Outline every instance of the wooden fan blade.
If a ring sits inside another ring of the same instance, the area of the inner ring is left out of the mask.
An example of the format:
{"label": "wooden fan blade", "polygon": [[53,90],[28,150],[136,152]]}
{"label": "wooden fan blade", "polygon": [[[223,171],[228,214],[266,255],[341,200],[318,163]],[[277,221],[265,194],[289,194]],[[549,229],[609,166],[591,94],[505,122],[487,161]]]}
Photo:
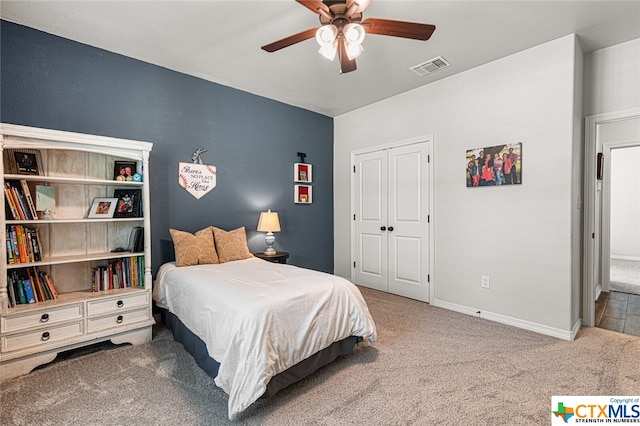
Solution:
{"label": "wooden fan blade", "polygon": [[330,10],[328,6],[320,1],[318,0],[296,0],[298,3],[304,6],[313,12],[317,14],[321,14],[322,13],[318,10],[322,10],[330,15],[332,15]]}
{"label": "wooden fan blade", "polygon": [[339,39],[338,46],[338,52],[337,52],[340,64],[340,73],[342,74],[354,71],[356,70],[356,64],[355,59],[349,59],[346,53],[346,49],[344,43]]}
{"label": "wooden fan blade", "polygon": [[391,20],[375,18],[367,18],[361,23],[365,29],[366,33],[383,35],[406,38],[425,41],[429,39],[435,30],[436,28],[434,25]]}
{"label": "wooden fan blade", "polygon": [[316,34],[317,28],[311,28],[301,32],[284,38],[275,42],[266,45],[261,47],[264,50],[268,52],[274,52],[281,49],[311,38],[314,38]]}

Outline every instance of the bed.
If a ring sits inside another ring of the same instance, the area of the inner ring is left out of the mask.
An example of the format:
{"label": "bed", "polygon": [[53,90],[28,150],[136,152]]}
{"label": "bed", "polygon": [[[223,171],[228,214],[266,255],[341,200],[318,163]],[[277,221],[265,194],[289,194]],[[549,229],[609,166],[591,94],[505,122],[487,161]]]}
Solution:
{"label": "bed", "polygon": [[376,328],[365,301],[357,287],[345,279],[329,274],[288,265],[273,263],[252,257],[223,263],[178,267],[175,262],[164,263],[159,269],[154,290],[154,298],[158,306],[165,310],[164,320],[178,341],[182,342],[199,364],[229,396],[228,416],[231,420],[262,396],[270,396],[281,389],[351,351],[356,343],[364,339],[373,344],[376,338]]}

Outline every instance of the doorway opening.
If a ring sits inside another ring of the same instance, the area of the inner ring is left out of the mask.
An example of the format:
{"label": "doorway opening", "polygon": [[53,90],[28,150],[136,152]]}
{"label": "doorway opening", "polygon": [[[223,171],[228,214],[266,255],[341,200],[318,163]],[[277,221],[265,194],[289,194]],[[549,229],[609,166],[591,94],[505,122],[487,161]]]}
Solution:
{"label": "doorway opening", "polygon": [[583,307],[583,323],[587,326],[596,326],[635,335],[640,335],[640,174],[638,167],[640,159],[640,108],[588,117],[586,121],[585,177],[585,225]]}
{"label": "doorway opening", "polygon": [[[633,146],[626,144],[620,148],[615,144],[605,143],[603,147],[603,155],[608,155],[611,160],[604,163],[609,166],[608,181],[603,182],[603,187],[610,194],[602,199],[603,218],[609,217],[609,272],[603,268],[602,274],[606,278],[603,282],[603,291],[596,302],[596,326],[602,328],[633,335],[640,336],[640,167],[640,144]],[[602,232],[605,239],[606,232]]]}

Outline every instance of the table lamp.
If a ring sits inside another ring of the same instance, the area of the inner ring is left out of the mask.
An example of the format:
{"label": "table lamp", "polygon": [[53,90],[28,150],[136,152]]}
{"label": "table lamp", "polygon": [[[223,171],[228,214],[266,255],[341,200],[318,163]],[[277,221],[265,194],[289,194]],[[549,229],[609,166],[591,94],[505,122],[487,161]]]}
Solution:
{"label": "table lamp", "polygon": [[277,232],[281,231],[280,226],[279,220],[277,212],[271,212],[269,208],[268,212],[261,212],[257,228],[257,231],[262,232],[268,232],[265,236],[265,241],[267,245],[267,249],[264,251],[265,255],[276,255],[276,250],[272,247],[275,241],[275,237],[273,232]]}

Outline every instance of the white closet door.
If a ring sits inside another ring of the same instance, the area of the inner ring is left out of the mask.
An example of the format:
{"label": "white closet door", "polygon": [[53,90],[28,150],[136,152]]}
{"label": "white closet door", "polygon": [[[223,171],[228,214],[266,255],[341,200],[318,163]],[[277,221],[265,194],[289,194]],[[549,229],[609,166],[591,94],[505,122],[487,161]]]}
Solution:
{"label": "white closet door", "polygon": [[428,275],[429,269],[429,226],[428,222],[429,204],[429,170],[427,142],[390,149],[388,153],[388,223],[387,227],[388,241],[388,292],[424,301],[429,301]]}
{"label": "white closet door", "polygon": [[387,232],[380,229],[387,226],[387,156],[386,151],[376,151],[355,156],[355,267],[354,280],[357,284],[383,291],[388,291],[387,276],[388,272],[387,251]]}
{"label": "white closet door", "polygon": [[353,279],[356,284],[428,302],[429,298],[428,276],[429,272],[429,182],[428,143],[425,142],[355,155],[355,192],[354,196],[355,214],[355,268]]}

